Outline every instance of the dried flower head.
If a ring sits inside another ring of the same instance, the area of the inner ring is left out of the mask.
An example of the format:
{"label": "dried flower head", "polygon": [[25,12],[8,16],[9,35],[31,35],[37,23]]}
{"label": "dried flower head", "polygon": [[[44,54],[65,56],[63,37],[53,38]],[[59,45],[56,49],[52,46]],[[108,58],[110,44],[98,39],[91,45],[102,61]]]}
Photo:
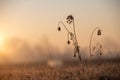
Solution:
{"label": "dried flower head", "polygon": [[74,57],[76,57],[76,54],[74,52]]}
{"label": "dried flower head", "polygon": [[68,24],[71,24],[72,23],[74,19],[72,15],[69,15],[66,19]]}
{"label": "dried flower head", "polygon": [[101,51],[100,54],[101,55],[102,55]]}
{"label": "dried flower head", "polygon": [[97,33],[98,36],[102,35],[101,34],[101,30],[99,29]]}
{"label": "dried flower head", "polygon": [[67,42],[68,46],[70,43],[69,39]]}
{"label": "dried flower head", "polygon": [[69,33],[70,35],[70,39],[73,40],[74,36],[75,35],[71,32]]}
{"label": "dried flower head", "polygon": [[[96,31],[97,29],[97,36],[99,36],[103,33],[101,33],[101,29],[99,27],[95,27],[92,32],[90,39],[89,46],[90,55],[91,59],[93,57],[91,56],[93,52],[94,52],[97,47],[97,45],[100,49],[100,52],[102,48],[102,46],[99,42],[94,46],[92,46],[92,41],[93,43],[92,39],[93,41],[94,34]],[[102,55],[102,53],[101,52],[98,54]]]}
{"label": "dried flower head", "polygon": [[74,57],[76,57],[76,53],[78,53],[79,60],[81,60],[80,49],[81,48],[77,45],[75,45],[74,50]]}
{"label": "dried flower head", "polygon": [[[76,37],[75,25],[73,25],[73,32],[69,30],[66,26],[62,21],[59,21],[59,23],[58,23],[58,31],[61,31],[61,29],[60,26],[63,26],[66,30],[67,31],[67,43],[69,45],[71,42],[70,41],[72,41],[73,42],[73,46],[74,46],[74,57],[76,57],[76,55],[78,53],[78,56],[80,61],[81,59],[80,49],[78,45],[78,42]],[[74,24],[74,17],[72,15],[68,15],[68,17],[66,18],[68,24],[71,24],[72,23]],[[60,25],[61,24],[61,25]]]}
{"label": "dried flower head", "polygon": [[61,29],[62,28],[58,27],[58,31],[61,31]]}
{"label": "dried flower head", "polygon": [[96,47],[94,45],[93,50],[94,51]]}

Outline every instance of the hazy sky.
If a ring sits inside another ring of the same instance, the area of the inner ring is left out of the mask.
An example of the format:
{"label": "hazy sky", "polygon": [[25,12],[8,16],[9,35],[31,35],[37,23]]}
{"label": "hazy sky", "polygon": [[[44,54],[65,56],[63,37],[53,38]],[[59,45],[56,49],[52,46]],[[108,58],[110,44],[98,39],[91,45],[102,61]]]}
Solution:
{"label": "hazy sky", "polygon": [[120,43],[119,41],[120,37],[120,31],[119,33],[120,27],[120,0],[0,0],[0,35],[5,37],[6,39],[16,37],[21,39],[26,40],[33,43],[41,42],[45,40],[48,40],[50,43],[59,47],[63,47],[66,46],[66,38],[67,40],[66,31],[64,30],[61,31],[63,32],[58,32],[57,29],[58,26],[57,25],[59,21],[67,22],[65,21],[66,17],[70,14],[72,14],[75,18],[76,30],[78,39],[80,46],[84,47],[88,46],[90,35],[93,29],[96,27],[100,26],[102,30],[103,35],[102,36],[103,39],[109,38],[118,43]]}

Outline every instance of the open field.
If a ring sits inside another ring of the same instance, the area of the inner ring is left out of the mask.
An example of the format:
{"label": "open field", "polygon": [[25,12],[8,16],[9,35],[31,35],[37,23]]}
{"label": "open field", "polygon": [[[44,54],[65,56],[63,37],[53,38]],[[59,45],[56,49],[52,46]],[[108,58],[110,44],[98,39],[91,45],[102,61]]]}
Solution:
{"label": "open field", "polygon": [[76,61],[68,61],[70,62],[65,61],[61,66],[57,66],[51,67],[45,64],[35,63],[19,64],[0,65],[0,80],[120,80],[120,60],[101,60],[89,61],[85,60],[81,62],[83,63],[81,64]]}

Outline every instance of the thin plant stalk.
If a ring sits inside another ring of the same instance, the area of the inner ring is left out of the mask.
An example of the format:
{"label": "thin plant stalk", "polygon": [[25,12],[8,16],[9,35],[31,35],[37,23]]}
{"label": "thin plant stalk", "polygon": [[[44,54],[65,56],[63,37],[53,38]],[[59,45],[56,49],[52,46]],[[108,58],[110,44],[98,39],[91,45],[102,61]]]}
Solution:
{"label": "thin plant stalk", "polygon": [[[80,60],[81,60],[81,56],[80,49],[79,48],[77,39],[76,35],[75,24],[73,19],[73,28],[75,39],[76,45],[75,43],[75,48],[78,49],[77,51],[79,59]],[[76,53],[73,54],[76,55]]]}
{"label": "thin plant stalk", "polygon": [[[89,49],[90,57],[91,59],[93,55],[92,54],[92,42],[93,36],[96,30],[101,31],[100,28],[99,27],[95,27],[97,28],[94,28],[91,35],[89,45]],[[99,34],[99,31],[97,35],[101,35],[101,32]]]}
{"label": "thin plant stalk", "polygon": [[73,29],[76,42],[78,44],[77,38],[76,35],[75,24],[73,19]]}
{"label": "thin plant stalk", "polygon": [[61,21],[60,20],[58,24],[59,28],[61,23],[69,34],[69,32],[70,32],[63,22]]}
{"label": "thin plant stalk", "polygon": [[77,39],[76,34],[75,25],[74,21],[74,17],[71,15],[69,15],[66,19],[68,24],[71,24],[72,22],[73,26],[73,33],[68,30],[68,29],[62,21],[59,21],[58,26],[58,31],[62,31],[61,30],[60,24],[62,24],[68,33],[67,32],[67,36],[68,42],[66,43],[70,44],[70,40],[74,41],[73,42],[74,48],[74,57],[76,57],[76,53],[78,53],[79,60],[81,60],[80,50]]}

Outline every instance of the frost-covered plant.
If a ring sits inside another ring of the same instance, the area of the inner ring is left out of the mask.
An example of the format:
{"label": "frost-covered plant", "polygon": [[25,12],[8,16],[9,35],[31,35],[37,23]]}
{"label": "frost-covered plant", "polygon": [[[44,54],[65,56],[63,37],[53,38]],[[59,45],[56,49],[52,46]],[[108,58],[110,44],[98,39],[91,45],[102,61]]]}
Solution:
{"label": "frost-covered plant", "polygon": [[102,55],[102,44],[100,42],[96,42],[98,43],[94,46],[92,46],[93,37],[95,32],[97,31],[97,36],[98,36],[102,35],[101,30],[99,27],[96,27],[92,32],[90,39],[89,45],[89,49],[90,57],[91,58],[95,55],[91,54],[94,52],[97,47],[99,47],[100,51],[100,53],[98,54]]}
{"label": "frost-covered plant", "polygon": [[68,29],[62,21],[59,21],[58,26],[58,31],[61,31],[61,25],[66,29],[67,33],[67,44],[70,44],[72,40],[74,48],[74,57],[76,57],[77,52],[78,54],[79,60],[81,60],[80,47],[78,44],[78,41],[77,40],[75,27],[74,18],[72,15],[69,15],[66,19],[67,21],[66,22],[71,25],[73,26],[73,32]]}

